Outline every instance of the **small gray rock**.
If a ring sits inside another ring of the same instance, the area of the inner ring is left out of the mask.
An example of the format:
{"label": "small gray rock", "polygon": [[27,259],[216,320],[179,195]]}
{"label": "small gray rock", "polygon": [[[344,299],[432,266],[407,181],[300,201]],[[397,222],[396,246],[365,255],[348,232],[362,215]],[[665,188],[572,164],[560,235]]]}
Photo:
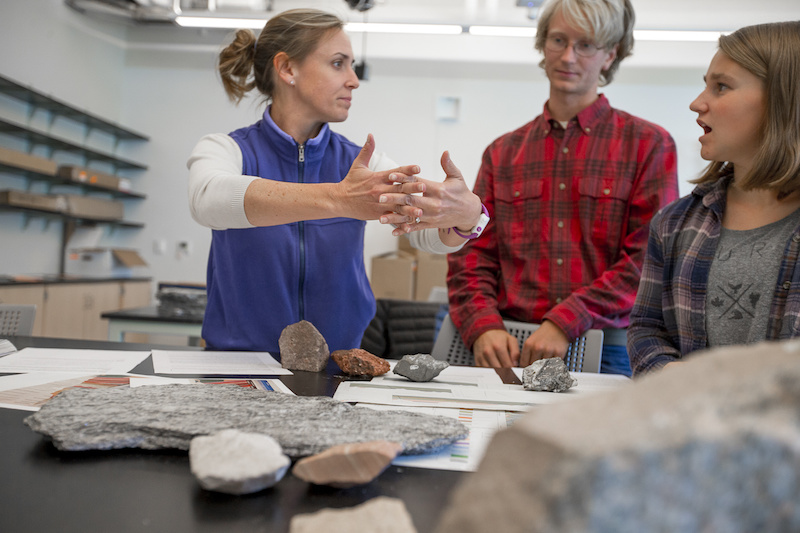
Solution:
{"label": "small gray rock", "polygon": [[290,458],[284,455],[278,441],[267,435],[248,433],[233,429],[227,429],[208,436],[199,436],[192,439],[189,452],[191,470],[202,487],[207,490],[237,495],[254,493],[274,485],[283,478],[291,462]]}
{"label": "small gray rock", "polygon": [[282,332],[279,339],[279,345],[282,367],[286,369],[317,372],[325,369],[330,356],[329,348],[323,336],[311,322],[303,320],[285,327]]}
{"label": "small gray rock", "polygon": [[449,366],[448,362],[435,359],[429,354],[416,354],[412,355],[405,355],[395,366],[393,372],[416,382],[427,382],[438,376],[440,372]]}
{"label": "small gray rock", "polygon": [[523,386],[525,390],[553,392],[563,392],[577,384],[577,380],[572,378],[563,360],[557,357],[537,360],[523,370]]}

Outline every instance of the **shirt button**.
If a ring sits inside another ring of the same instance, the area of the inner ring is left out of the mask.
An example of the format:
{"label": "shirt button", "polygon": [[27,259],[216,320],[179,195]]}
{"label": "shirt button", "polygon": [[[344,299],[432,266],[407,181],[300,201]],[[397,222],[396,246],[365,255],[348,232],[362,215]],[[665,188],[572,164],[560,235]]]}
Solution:
{"label": "shirt button", "polygon": [[[561,191],[562,189],[562,191],[566,189],[566,184],[564,183],[560,183],[558,186]],[[800,238],[800,235],[798,235],[798,238]]]}
{"label": "shirt button", "polygon": [[521,195],[520,191],[514,191],[513,195],[516,199],[517,198]]}
{"label": "shirt button", "polygon": [[569,152],[569,148],[568,147],[564,147],[563,149],[562,147],[562,151],[565,155],[566,154]]}
{"label": "shirt button", "polygon": [[559,258],[556,261],[557,265],[563,265],[563,259]]}
{"label": "shirt button", "polygon": [[789,290],[791,287],[791,282],[787,281],[785,282],[784,282],[782,286],[784,290]]}
{"label": "shirt button", "polygon": [[589,127],[587,127],[583,130],[587,133],[589,133],[591,130],[591,128]]}
{"label": "shirt button", "polygon": [[795,234],[792,238],[793,242],[796,242],[794,243],[800,242],[800,234]]}
{"label": "shirt button", "polygon": [[564,227],[564,223],[563,221],[559,221],[558,223],[557,221],[557,226],[558,228],[562,228]]}
{"label": "shirt button", "polygon": [[603,190],[603,194],[605,195],[609,195],[611,193],[611,189],[610,188],[606,188]]}
{"label": "shirt button", "polygon": [[558,297],[560,298],[556,298],[556,300],[555,300],[557,304],[560,304],[562,302],[562,298]]}

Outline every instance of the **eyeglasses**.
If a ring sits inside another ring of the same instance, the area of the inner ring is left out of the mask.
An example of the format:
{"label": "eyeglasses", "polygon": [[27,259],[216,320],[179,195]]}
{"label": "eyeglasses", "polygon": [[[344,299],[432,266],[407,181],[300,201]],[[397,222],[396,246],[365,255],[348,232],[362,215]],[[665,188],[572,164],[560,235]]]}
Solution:
{"label": "eyeglasses", "polygon": [[[572,43],[572,48],[577,55],[588,58],[593,57],[601,47],[589,41],[580,40]],[[548,35],[545,41],[545,47],[548,51],[557,53],[565,50],[569,44],[568,39],[564,36],[556,34],[557,35]]]}

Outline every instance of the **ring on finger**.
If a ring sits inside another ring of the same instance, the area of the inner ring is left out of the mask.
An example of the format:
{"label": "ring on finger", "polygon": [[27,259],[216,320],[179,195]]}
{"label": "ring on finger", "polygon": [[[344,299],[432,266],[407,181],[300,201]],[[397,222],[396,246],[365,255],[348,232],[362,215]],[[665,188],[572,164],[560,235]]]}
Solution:
{"label": "ring on finger", "polygon": [[418,215],[415,219],[415,223],[418,224],[420,223],[420,218]]}

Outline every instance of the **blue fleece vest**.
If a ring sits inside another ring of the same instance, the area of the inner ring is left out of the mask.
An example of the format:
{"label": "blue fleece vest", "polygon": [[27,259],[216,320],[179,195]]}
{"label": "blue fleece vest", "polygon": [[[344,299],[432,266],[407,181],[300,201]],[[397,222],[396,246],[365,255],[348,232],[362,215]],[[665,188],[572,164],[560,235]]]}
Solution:
{"label": "blue fleece vest", "polygon": [[[331,351],[359,347],[363,333],[375,312],[375,301],[367,278],[363,259],[365,222],[346,218],[334,218],[259,228],[213,230],[207,273],[208,302],[201,334],[210,349],[279,352],[278,341],[284,327],[304,319],[314,324],[325,338]],[[273,122],[267,110],[259,122],[231,133],[243,153],[243,174],[287,182],[321,183],[342,181],[361,148],[324,126],[319,135],[300,146]]]}

